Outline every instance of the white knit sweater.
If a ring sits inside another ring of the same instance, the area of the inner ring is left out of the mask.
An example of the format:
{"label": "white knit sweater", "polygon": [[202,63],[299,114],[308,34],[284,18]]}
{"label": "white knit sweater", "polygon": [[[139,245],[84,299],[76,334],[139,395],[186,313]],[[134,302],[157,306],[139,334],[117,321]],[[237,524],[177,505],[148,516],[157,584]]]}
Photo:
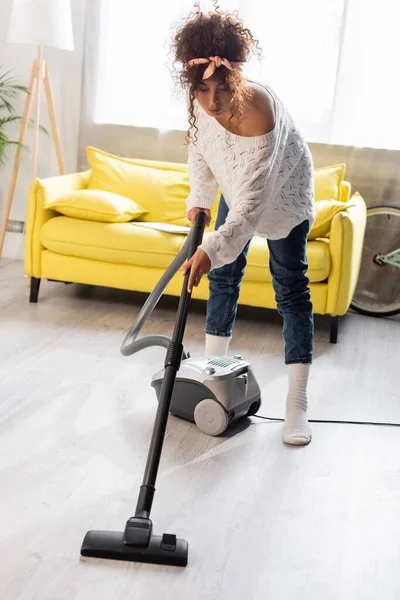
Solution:
{"label": "white knit sweater", "polygon": [[187,211],[194,207],[212,208],[219,186],[229,207],[229,213],[225,222],[218,230],[207,235],[201,247],[210,257],[212,269],[231,263],[236,259],[252,235],[256,234],[273,240],[286,237],[294,227],[307,219],[312,226],[314,219],[313,164],[309,149],[285,107],[271,88],[264,86],[273,99],[275,106],[275,128],[264,136],[244,137],[229,132],[214,118],[207,115],[195,100],[196,124],[198,128],[197,139],[190,142],[188,161],[191,191],[187,201]]}

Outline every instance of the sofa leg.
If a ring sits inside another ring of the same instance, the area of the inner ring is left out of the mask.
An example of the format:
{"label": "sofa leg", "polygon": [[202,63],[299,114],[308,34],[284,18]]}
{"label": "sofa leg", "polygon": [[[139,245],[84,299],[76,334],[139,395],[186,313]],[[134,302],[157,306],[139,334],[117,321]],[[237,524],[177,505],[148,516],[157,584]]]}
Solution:
{"label": "sofa leg", "polygon": [[31,277],[30,290],[30,302],[33,303],[37,303],[39,292],[40,283],[41,279],[39,278]]}
{"label": "sofa leg", "polygon": [[331,316],[330,333],[330,343],[331,343],[337,344],[338,334],[339,320],[339,316]]}

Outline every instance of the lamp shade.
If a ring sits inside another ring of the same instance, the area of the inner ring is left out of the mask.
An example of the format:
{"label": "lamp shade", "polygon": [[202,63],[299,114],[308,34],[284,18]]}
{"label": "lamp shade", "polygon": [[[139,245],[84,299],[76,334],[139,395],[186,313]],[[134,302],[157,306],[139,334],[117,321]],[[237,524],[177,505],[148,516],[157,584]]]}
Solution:
{"label": "lamp shade", "polygon": [[64,50],[74,50],[70,0],[13,0],[13,3],[7,41],[11,43],[19,43],[40,46],[49,46]]}

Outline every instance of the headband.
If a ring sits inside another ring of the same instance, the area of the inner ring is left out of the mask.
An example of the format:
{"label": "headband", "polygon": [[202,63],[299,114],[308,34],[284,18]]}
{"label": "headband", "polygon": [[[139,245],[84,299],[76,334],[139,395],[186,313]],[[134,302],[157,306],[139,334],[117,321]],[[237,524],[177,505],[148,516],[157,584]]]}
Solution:
{"label": "headband", "polygon": [[187,67],[192,67],[196,65],[209,63],[208,66],[204,72],[202,79],[207,79],[211,77],[214,73],[216,69],[222,65],[226,67],[227,69],[232,71],[235,66],[240,65],[240,63],[228,61],[226,58],[222,58],[218,56],[211,56],[207,58],[196,58],[191,60],[187,62]]}

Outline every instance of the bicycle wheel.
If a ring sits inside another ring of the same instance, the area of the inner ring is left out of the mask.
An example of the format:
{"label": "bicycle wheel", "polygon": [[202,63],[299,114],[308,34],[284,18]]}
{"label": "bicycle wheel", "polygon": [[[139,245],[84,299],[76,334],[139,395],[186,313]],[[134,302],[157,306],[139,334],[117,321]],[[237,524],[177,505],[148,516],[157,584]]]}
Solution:
{"label": "bicycle wheel", "polygon": [[360,272],[357,287],[351,304],[352,308],[363,314],[375,316],[390,316],[400,313],[400,271],[387,265],[379,265],[376,259],[378,255],[385,255],[400,249],[400,207],[379,206],[367,209],[367,221]]}

